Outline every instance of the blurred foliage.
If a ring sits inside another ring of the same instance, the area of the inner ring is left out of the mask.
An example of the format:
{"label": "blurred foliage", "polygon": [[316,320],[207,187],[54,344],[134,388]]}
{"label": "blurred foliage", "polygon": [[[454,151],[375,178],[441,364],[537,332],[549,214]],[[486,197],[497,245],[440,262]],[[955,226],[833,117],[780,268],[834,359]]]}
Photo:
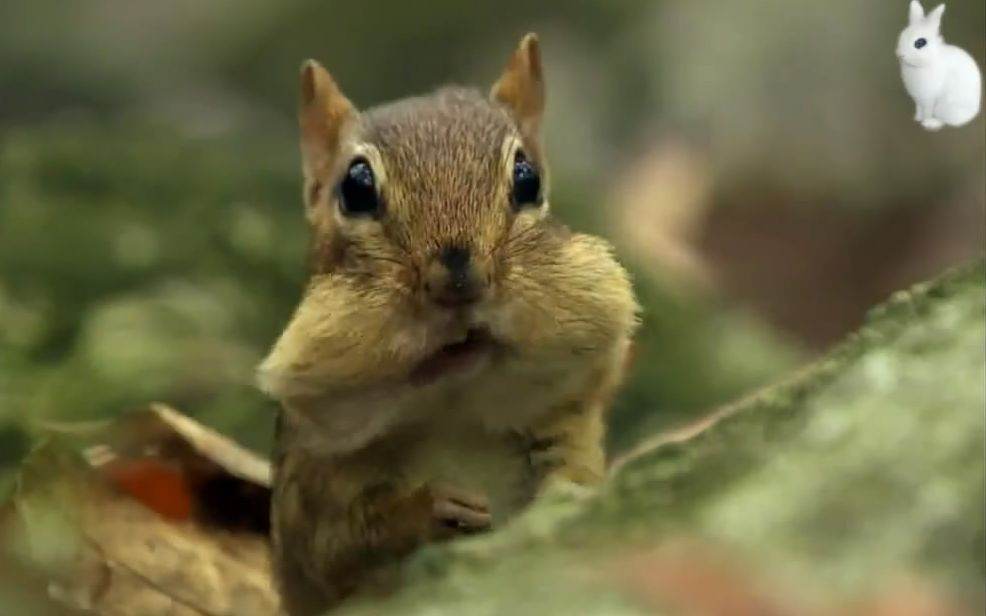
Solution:
{"label": "blurred foliage", "polygon": [[[606,233],[613,215],[602,200],[640,149],[669,135],[697,146],[708,157],[715,209],[782,193],[781,208],[814,205],[874,210],[930,201],[983,172],[982,124],[934,137],[910,125],[911,105],[900,83],[892,45],[907,16],[903,4],[765,0],[756,4],[576,0],[420,3],[223,0],[158,4],[100,0],[68,4],[51,0],[7,0],[0,10],[0,464],[19,458],[42,421],[101,418],[160,398],[262,451],[268,443],[271,407],[251,386],[253,367],[292,310],[302,282],[306,234],[300,213],[294,111],[298,63],[307,56],[321,59],[359,106],[425,90],[447,80],[488,85],[523,31],[542,33],[549,91],[546,128],[554,175],[555,211],[579,229]],[[633,263],[645,313],[635,371],[613,414],[613,445],[617,448],[770,379],[795,363],[800,354],[757,319],[722,301],[664,288],[650,262]],[[982,0],[952,0],[945,21],[946,37],[984,57]]]}
{"label": "blurred foliage", "polygon": [[195,409],[258,446],[268,421],[256,421],[260,403],[250,386],[249,374],[264,345],[272,340],[294,304],[300,287],[305,239],[298,213],[293,157],[273,154],[284,150],[259,141],[215,145],[177,137],[158,130],[118,130],[56,126],[46,131],[8,133],[0,151],[0,202],[18,204],[0,209],[0,317],[6,325],[0,334],[5,379],[2,406],[23,417],[94,418],[157,398]]}
{"label": "blurred foliage", "polygon": [[[0,148],[0,202],[18,205],[0,209],[0,319],[6,324],[0,334],[4,384],[0,408],[31,421],[100,419],[151,400],[164,400],[260,450],[266,450],[271,408],[252,387],[252,370],[285,321],[300,293],[307,239],[299,201],[293,145],[276,141],[184,139],[153,128],[55,126],[48,129],[10,132]],[[787,355],[710,306],[660,290],[642,274],[637,278],[646,312],[639,346],[636,375],[615,415],[615,444],[627,444],[645,417],[658,412],[664,425],[764,381],[786,363]],[[561,189],[557,197],[563,217],[582,229],[599,225],[584,191]]]}
{"label": "blurred foliage", "polygon": [[[906,3],[791,0],[703,3],[680,0],[574,0],[420,3],[227,0],[134,3],[121,0],[6,0],[0,3],[0,500],[13,484],[3,469],[15,465],[44,425],[109,417],[160,399],[262,452],[267,449],[273,408],[252,386],[253,369],[293,309],[303,280],[306,232],[301,214],[294,121],[297,67],[306,56],[321,59],[359,107],[421,91],[450,80],[487,87],[521,34],[534,29],[542,34],[548,85],[547,141],[554,175],[553,209],[580,230],[605,233],[618,215],[603,198],[642,151],[666,138],[688,143],[707,160],[711,211],[760,202],[767,208],[826,208],[878,220],[880,212],[967,198],[969,182],[980,184],[986,158],[983,116],[968,128],[931,135],[914,126],[892,48],[906,20]],[[666,287],[654,262],[631,263],[645,311],[634,371],[613,412],[611,441],[614,451],[767,382],[802,359],[801,349],[726,298]],[[949,0],[944,26],[946,39],[964,46],[984,64],[983,0]],[[781,272],[797,260],[799,246],[775,244],[792,253],[763,258]],[[746,247],[777,230],[756,225]],[[821,281],[817,295],[834,293]]]}
{"label": "blurred foliage", "polygon": [[[549,87],[548,130],[555,166],[572,168],[602,182],[611,167],[656,136],[680,135],[707,148],[720,185],[729,190],[772,188],[794,194],[792,201],[861,208],[893,207],[937,196],[983,162],[982,118],[971,129],[930,135],[912,125],[913,105],[901,86],[894,44],[906,21],[906,6],[889,2],[760,0],[754,5],[663,0],[552,0],[536,3],[502,0],[464,4],[441,0],[408,5],[377,0],[343,3],[297,0],[274,3],[257,0],[181,0],[163,5],[97,0],[66,5],[55,0],[9,0],[0,7],[0,123],[38,123],[66,113],[160,118],[185,129],[250,133],[263,126],[285,134],[290,130],[299,62],[306,57],[320,58],[358,106],[426,90],[445,80],[489,84],[523,31],[542,32]],[[943,24],[946,39],[967,48],[982,65],[986,47],[983,31],[986,9],[980,0],[952,0]]]}
{"label": "blurred foliage", "polygon": [[623,450],[649,434],[670,427],[767,382],[795,365],[803,357],[798,349],[752,315],[709,302],[670,293],[639,275],[637,289],[644,310],[631,377],[619,396],[610,420],[610,446],[614,453]]}
{"label": "blurred foliage", "polygon": [[[608,43],[648,4],[640,0],[601,2],[594,0],[556,0],[534,3],[517,0],[474,3],[467,9],[453,0],[434,0],[426,5],[387,2],[383,0],[332,4],[298,0],[289,0],[257,14],[247,26],[231,35],[229,42],[212,57],[215,68],[243,91],[283,106],[293,104],[295,70],[301,57],[321,57],[350,94],[366,106],[401,96],[446,80],[473,81],[478,57],[490,75],[506,61],[511,44],[528,31],[539,26],[562,31],[586,43],[599,53],[607,53]],[[393,62],[394,58],[403,58],[408,64]],[[405,57],[413,49],[414,57]]]}

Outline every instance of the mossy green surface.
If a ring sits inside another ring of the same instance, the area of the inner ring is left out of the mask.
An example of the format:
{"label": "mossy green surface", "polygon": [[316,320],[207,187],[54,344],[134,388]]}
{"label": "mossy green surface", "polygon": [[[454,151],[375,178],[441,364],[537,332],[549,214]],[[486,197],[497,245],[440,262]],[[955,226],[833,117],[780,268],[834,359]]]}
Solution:
{"label": "mossy green surface", "polygon": [[984,604],[984,436],[986,309],[986,270],[982,261],[896,295],[871,313],[866,325],[835,351],[794,378],[743,401],[715,425],[691,439],[644,451],[625,464],[598,495],[582,502],[555,498],[537,505],[513,525],[493,535],[424,551],[409,565],[407,590],[386,601],[355,605],[345,614],[635,614],[645,609],[599,573],[612,553],[650,546],[672,537],[688,536],[741,554],[756,570],[811,598],[856,597],[906,575],[939,585],[980,610]]}

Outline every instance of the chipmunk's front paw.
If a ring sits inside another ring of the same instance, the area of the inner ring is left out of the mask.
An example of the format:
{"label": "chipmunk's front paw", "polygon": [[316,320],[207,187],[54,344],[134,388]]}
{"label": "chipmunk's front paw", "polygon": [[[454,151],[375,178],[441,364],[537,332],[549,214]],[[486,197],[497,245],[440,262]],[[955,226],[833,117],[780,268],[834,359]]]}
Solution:
{"label": "chipmunk's front paw", "polygon": [[936,118],[925,118],[921,123],[924,128],[928,130],[936,131],[941,129],[945,125],[942,121]]}
{"label": "chipmunk's front paw", "polygon": [[431,486],[429,490],[432,503],[432,515],[436,539],[446,539],[465,534],[470,534],[490,530],[492,520],[487,499],[481,496],[472,494],[445,486]]}

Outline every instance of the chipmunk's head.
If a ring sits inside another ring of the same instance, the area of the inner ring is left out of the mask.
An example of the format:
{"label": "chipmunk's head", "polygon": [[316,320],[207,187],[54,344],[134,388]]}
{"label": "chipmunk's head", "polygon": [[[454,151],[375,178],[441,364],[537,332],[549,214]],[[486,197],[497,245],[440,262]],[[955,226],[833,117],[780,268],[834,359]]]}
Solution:
{"label": "chipmunk's head", "polygon": [[570,232],[549,217],[548,174],[540,133],[545,97],[539,42],[533,34],[525,36],[488,94],[461,88],[443,88],[430,95],[410,98],[359,112],[343,94],[328,72],[313,60],[304,63],[301,76],[300,111],[305,211],[312,230],[312,273],[306,292],[289,326],[261,368],[261,384],[281,399],[372,386],[380,392],[386,383],[422,388],[445,382],[448,374],[489,369],[494,354],[505,358],[501,364],[524,374],[517,361],[531,361],[526,377],[546,379],[538,370],[611,350],[634,326],[636,305],[627,277],[603,240]]}
{"label": "chipmunk's head", "polygon": [[374,273],[400,263],[399,281],[421,306],[461,307],[481,301],[490,291],[496,275],[498,252],[510,234],[538,224],[548,215],[547,170],[538,134],[545,100],[538,40],[531,34],[525,38],[488,97],[464,88],[445,88],[427,96],[408,98],[359,113],[341,92],[327,71],[311,59],[302,67],[300,115],[306,213],[314,234],[313,269],[315,273]]}
{"label": "chipmunk's head", "polygon": [[899,36],[896,53],[902,65],[914,68],[920,68],[928,66],[936,61],[944,44],[941,32],[941,24],[946,5],[941,4],[926,14],[919,0],[911,0],[909,11],[909,23]]}

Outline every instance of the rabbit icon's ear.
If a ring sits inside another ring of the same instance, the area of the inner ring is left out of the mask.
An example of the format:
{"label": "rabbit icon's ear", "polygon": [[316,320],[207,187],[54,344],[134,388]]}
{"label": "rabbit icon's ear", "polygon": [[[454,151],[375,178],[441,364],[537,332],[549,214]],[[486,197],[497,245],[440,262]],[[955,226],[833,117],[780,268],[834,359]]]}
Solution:
{"label": "rabbit icon's ear", "polygon": [[924,20],[924,10],[919,0],[911,0],[909,11],[909,25],[914,25]]}
{"label": "rabbit icon's ear", "polygon": [[925,21],[936,29],[940,29],[943,14],[945,10],[945,4],[940,4],[929,12]]}

